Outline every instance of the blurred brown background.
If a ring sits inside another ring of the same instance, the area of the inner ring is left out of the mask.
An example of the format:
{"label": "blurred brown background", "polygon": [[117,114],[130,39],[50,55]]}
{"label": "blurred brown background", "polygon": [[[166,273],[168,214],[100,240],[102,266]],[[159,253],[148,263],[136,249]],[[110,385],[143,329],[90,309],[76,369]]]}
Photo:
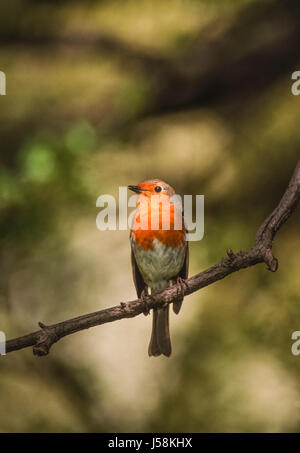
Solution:
{"label": "blurred brown background", "polygon": [[[298,1],[168,0],[30,1],[15,0],[0,3],[0,70],[7,74],[7,96],[0,96],[0,217],[0,327],[9,339],[36,330],[38,321],[53,323],[136,298],[131,276],[128,232],[101,232],[96,229],[96,198],[102,193],[118,194],[118,187],[155,177],[168,181],[181,194],[205,194],[205,239],[191,245],[190,276],[216,263],[230,246],[235,251],[251,247],[258,226],[279,201],[299,156],[299,129],[300,97],[291,95],[291,73],[300,69],[300,10]],[[152,321],[142,316],[97,327],[68,337],[54,346],[49,357],[35,358],[29,348],[0,358],[0,431],[76,432],[135,431],[248,431],[300,431],[300,358],[291,355],[291,332],[300,329],[299,232],[299,209],[275,238],[274,253],[279,259],[279,271],[272,275],[262,265],[237,273],[188,297],[179,316],[171,318],[173,357],[151,359],[146,355]]]}

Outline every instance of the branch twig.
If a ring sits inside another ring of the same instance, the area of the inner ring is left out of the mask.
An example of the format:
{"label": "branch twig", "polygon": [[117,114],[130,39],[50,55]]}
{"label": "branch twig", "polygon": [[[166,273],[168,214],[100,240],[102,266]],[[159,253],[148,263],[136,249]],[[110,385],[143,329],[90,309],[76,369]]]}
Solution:
{"label": "branch twig", "polygon": [[[188,295],[225,277],[232,273],[259,263],[265,262],[270,271],[275,272],[279,264],[272,251],[272,244],[275,234],[291,215],[296,208],[300,198],[300,160],[296,167],[289,184],[279,204],[261,226],[257,232],[255,246],[248,251],[235,253],[230,249],[227,250],[227,257],[222,259],[219,263],[188,279],[184,288],[184,294]],[[34,354],[40,356],[47,355],[52,345],[66,336],[85,329],[106,323],[122,319],[135,317],[145,311],[145,302],[149,308],[160,307],[174,301],[178,296],[176,287],[170,287],[159,294],[152,296],[147,296],[143,302],[139,299],[125,303],[121,301],[119,305],[48,326],[39,323],[41,330],[6,342],[6,353],[32,346]]]}

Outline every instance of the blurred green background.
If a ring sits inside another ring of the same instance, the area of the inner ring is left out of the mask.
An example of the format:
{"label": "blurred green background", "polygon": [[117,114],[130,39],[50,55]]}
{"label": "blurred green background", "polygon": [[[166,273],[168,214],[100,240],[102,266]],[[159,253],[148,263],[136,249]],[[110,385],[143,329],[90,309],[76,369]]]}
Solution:
{"label": "blurred green background", "polygon": [[[99,232],[96,227],[96,198],[103,193],[118,194],[118,187],[157,177],[170,183],[181,194],[205,194],[205,236],[201,242],[191,244],[190,276],[216,263],[230,246],[235,252],[252,246],[257,228],[279,201],[299,157],[300,97],[291,95],[291,73],[300,69],[300,14],[298,1],[171,0],[33,1],[12,0],[0,4],[0,70],[7,74],[7,96],[0,96],[0,327],[10,339],[36,330],[38,320],[50,324],[136,298],[131,275],[128,232]],[[146,355],[152,320],[142,317],[111,323],[69,336],[54,346],[48,357],[34,358],[30,348],[0,358],[0,431],[48,432],[163,431],[167,432],[300,431],[300,357],[291,355],[291,332],[300,330],[299,209],[277,235],[273,249],[280,262],[277,274],[266,272],[264,264],[242,271],[187,297],[179,317],[171,316],[172,358],[150,358]]]}

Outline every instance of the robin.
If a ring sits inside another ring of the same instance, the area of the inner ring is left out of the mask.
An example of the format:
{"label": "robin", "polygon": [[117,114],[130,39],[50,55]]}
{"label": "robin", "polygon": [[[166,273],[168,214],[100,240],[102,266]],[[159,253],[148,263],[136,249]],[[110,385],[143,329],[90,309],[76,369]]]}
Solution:
{"label": "robin", "polygon": [[[153,179],[142,182],[137,185],[129,185],[128,188],[138,194],[137,211],[134,217],[130,233],[131,249],[131,257],[133,276],[138,298],[144,298],[150,289],[152,295],[160,292],[169,287],[171,282],[178,285],[178,289],[181,293],[173,303],[173,311],[178,314],[182,305],[183,295],[183,285],[188,275],[188,244],[186,240],[186,232],[183,220],[182,211],[177,204],[173,202],[171,197],[175,195],[175,191],[169,184],[157,179]],[[149,356],[171,355],[171,345],[169,329],[169,303],[165,308],[153,309],[153,318],[152,333],[148,350]],[[158,196],[158,202],[153,203],[154,195]]]}

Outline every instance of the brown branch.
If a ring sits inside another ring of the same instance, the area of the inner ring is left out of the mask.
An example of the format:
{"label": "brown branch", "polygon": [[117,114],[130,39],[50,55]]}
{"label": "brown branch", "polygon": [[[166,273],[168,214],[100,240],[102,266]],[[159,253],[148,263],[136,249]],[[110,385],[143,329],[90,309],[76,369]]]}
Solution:
{"label": "brown branch", "polygon": [[[279,263],[272,253],[272,244],[275,234],[295,210],[300,198],[300,160],[296,167],[289,184],[279,204],[261,226],[257,232],[255,246],[248,251],[235,253],[230,249],[227,250],[227,257],[222,259],[219,263],[200,273],[188,279],[184,288],[184,294],[188,295],[225,277],[232,273],[259,263],[265,262],[269,271],[276,272]],[[64,337],[73,333],[95,326],[125,318],[132,318],[144,312],[146,303],[148,309],[159,307],[172,302],[178,297],[177,288],[171,287],[154,296],[147,296],[143,302],[139,299],[125,303],[121,301],[119,305],[48,326],[39,323],[41,330],[6,342],[6,353],[32,346],[34,354],[40,356],[47,355],[52,345]]]}

